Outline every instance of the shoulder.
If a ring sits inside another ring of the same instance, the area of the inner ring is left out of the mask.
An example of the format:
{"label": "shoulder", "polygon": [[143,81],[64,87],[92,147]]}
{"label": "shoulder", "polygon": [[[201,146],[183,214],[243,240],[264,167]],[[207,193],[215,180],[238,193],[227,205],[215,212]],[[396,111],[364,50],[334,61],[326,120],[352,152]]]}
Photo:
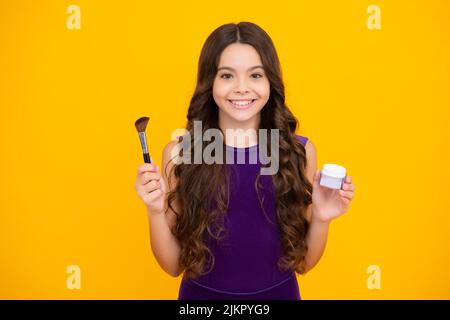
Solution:
{"label": "shoulder", "polygon": [[176,162],[177,158],[179,154],[180,146],[179,140],[170,140],[165,146],[163,150],[163,162]]}
{"label": "shoulder", "polygon": [[315,156],[316,149],[314,144],[313,143],[308,137],[300,135],[295,135],[296,137],[301,143],[305,148],[308,157],[308,152],[310,155],[314,154]]}
{"label": "shoulder", "polygon": [[306,158],[307,162],[306,169],[306,175],[310,178],[311,182],[313,177],[317,167],[317,156],[316,147],[314,143],[308,138],[304,136],[298,135],[296,135],[296,138],[299,139],[302,144],[305,148]]}
{"label": "shoulder", "polygon": [[299,135],[295,135],[295,136],[301,143],[305,148],[306,146],[306,145],[309,139],[305,136]]}
{"label": "shoulder", "polygon": [[162,157],[162,169],[163,176],[167,178],[173,166],[178,163],[179,153],[180,148],[179,143],[179,142],[174,140],[170,140],[165,146],[163,150]]}
{"label": "shoulder", "polygon": [[168,156],[174,151],[178,144],[178,141],[170,140],[165,146],[163,150],[163,156]]}

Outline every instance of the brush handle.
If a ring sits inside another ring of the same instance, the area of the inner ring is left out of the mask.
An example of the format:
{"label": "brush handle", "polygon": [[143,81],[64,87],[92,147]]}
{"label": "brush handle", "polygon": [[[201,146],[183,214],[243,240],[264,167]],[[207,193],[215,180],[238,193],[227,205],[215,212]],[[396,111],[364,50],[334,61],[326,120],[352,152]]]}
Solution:
{"label": "brush handle", "polygon": [[149,153],[143,153],[145,163],[151,163],[151,161]]}

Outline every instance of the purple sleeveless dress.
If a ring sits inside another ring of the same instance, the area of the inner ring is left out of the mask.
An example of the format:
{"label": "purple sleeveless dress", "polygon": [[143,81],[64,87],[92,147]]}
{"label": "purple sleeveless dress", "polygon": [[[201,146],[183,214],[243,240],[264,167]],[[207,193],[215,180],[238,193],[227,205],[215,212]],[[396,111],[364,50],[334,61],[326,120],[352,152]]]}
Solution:
{"label": "purple sleeveless dress", "polygon": [[[258,155],[258,145],[245,148],[237,148],[226,146],[235,157],[235,164],[227,164],[230,168],[230,201],[224,222],[229,234],[220,242],[208,235],[206,241],[215,258],[214,268],[207,274],[199,277],[195,280],[183,277],[179,290],[178,300],[236,300],[240,299],[253,300],[301,300],[297,279],[293,270],[282,271],[278,269],[277,263],[282,254],[280,231],[277,226],[275,197],[271,175],[260,175],[260,184],[264,187],[259,189],[260,196],[263,201],[264,212],[261,208],[254,185],[255,179],[262,165]],[[301,136],[296,136],[305,147],[308,138]],[[256,158],[258,163],[250,163],[249,158],[252,152]],[[245,163],[236,163],[238,158],[244,156],[245,153]]]}

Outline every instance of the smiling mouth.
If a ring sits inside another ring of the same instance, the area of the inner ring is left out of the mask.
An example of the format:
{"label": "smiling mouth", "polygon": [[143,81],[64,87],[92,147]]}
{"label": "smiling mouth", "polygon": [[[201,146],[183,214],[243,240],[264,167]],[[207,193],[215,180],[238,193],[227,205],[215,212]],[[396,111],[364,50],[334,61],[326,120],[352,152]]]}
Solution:
{"label": "smiling mouth", "polygon": [[228,99],[227,101],[231,103],[235,108],[240,109],[246,109],[252,106],[257,99],[236,100],[232,100]]}

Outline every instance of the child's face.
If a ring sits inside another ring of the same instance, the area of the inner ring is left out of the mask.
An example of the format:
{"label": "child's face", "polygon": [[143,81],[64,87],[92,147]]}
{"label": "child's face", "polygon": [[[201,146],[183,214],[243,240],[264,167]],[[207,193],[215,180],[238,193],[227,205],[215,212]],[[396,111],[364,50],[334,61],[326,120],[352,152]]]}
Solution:
{"label": "child's face", "polygon": [[238,122],[241,122],[242,127],[258,125],[260,111],[268,101],[270,93],[270,84],[263,68],[261,60],[259,55],[253,46],[247,44],[235,43],[225,48],[221,55],[216,76],[213,85],[213,96],[215,101],[219,108],[219,121],[225,125]]}

